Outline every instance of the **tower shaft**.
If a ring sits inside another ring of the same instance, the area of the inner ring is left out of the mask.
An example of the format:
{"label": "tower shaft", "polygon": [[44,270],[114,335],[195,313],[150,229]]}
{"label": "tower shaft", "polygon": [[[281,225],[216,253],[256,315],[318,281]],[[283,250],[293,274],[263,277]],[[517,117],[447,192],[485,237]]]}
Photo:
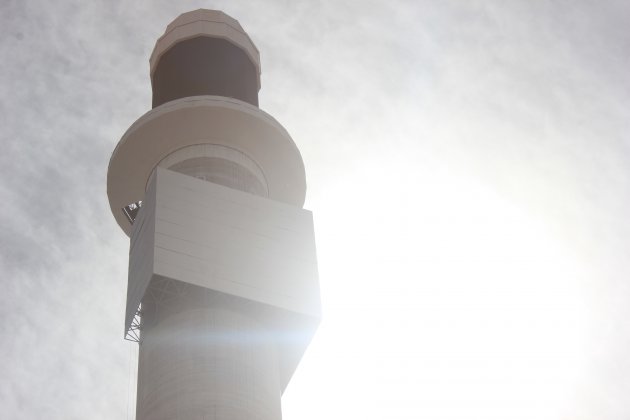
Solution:
{"label": "tower shaft", "polygon": [[303,162],[297,148],[283,126],[257,107],[260,69],[258,51],[237,21],[220,12],[200,10],[183,14],[172,22],[158,42],[150,59],[154,107],[130,127],[113,152],[108,171],[108,194],[112,211],[121,228],[130,236],[129,269],[125,329],[139,344],[137,420],[250,420],[277,420],[281,418],[280,398],[319,323],[320,309],[312,214],[302,208],[306,188]]}
{"label": "tower shaft", "polygon": [[204,288],[184,284],[178,295],[168,302],[164,303],[151,296],[143,298],[143,319],[142,342],[139,355],[137,419],[198,419],[207,418],[221,420],[253,419],[276,420],[281,418],[278,349],[271,331],[251,314],[234,310],[228,297],[215,294]]}

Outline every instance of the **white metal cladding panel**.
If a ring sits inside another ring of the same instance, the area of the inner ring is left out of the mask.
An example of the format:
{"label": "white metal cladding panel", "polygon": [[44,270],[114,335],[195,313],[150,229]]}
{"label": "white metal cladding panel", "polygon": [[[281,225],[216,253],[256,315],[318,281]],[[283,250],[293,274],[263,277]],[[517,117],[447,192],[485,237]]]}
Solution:
{"label": "white metal cladding panel", "polygon": [[135,314],[153,275],[154,268],[153,265],[154,261],[155,239],[154,233],[155,229],[155,179],[152,179],[142,205],[133,224],[130,241],[129,265],[127,299],[125,322],[125,331],[128,330]]}
{"label": "white metal cladding panel", "polygon": [[[299,222],[312,220],[310,212],[296,207],[211,183],[202,181],[188,176],[172,172],[162,168],[158,168],[158,173],[163,175],[160,179],[160,195],[167,194],[180,201],[184,204],[194,204],[204,210],[212,210],[227,213],[228,221],[237,222],[245,227],[260,229],[275,227],[281,230],[300,231],[312,231],[312,227]],[[236,219],[230,220],[229,216],[235,208],[239,208],[239,214],[247,215],[247,219]],[[221,194],[221,200],[217,201],[212,197],[216,194]],[[225,206],[230,202],[233,206]]]}
{"label": "white metal cladding panel", "polygon": [[319,293],[312,216],[308,211],[163,169],[158,167],[156,175],[155,245],[154,272],[167,277],[305,314],[319,316]]}
{"label": "white metal cladding panel", "polygon": [[[247,214],[242,214],[239,208],[226,209],[231,211],[225,211],[217,209],[205,209],[190,203],[184,203],[168,195],[160,195],[159,219],[165,221],[163,234],[171,236],[185,235],[186,239],[204,246],[211,246],[218,243],[223,247],[231,245],[237,245],[242,248],[240,244],[234,244],[229,240],[235,237],[247,242],[249,249],[262,257],[268,258],[287,257],[305,263],[315,263],[315,251],[313,242],[306,240],[309,235],[305,232],[299,232],[268,226],[263,219],[253,223]],[[194,220],[194,224],[182,221],[182,219],[189,221]]]}

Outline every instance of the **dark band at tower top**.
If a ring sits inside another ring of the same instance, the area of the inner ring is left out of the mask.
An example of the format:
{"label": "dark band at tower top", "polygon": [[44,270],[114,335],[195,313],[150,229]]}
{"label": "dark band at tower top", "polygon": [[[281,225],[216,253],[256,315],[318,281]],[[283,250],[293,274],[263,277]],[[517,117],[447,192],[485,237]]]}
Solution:
{"label": "dark band at tower top", "polygon": [[[169,25],[164,35],[158,40],[154,54],[151,60],[152,66],[151,70],[154,108],[166,102],[185,97],[204,95],[215,95],[233,98],[258,106],[258,93],[260,86],[260,68],[257,50],[238,22],[221,12],[200,10],[183,14]],[[170,41],[178,37],[177,43],[171,46]]]}

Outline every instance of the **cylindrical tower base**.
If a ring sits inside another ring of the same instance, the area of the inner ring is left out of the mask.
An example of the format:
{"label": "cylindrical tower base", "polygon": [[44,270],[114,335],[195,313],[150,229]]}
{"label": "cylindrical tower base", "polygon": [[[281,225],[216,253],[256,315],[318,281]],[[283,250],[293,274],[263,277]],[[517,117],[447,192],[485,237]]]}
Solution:
{"label": "cylindrical tower base", "polygon": [[236,312],[230,303],[229,298],[200,287],[178,283],[178,290],[174,297],[168,298],[174,289],[153,290],[145,295],[143,302],[143,325],[139,359],[137,420],[252,420],[281,420],[279,371],[277,350],[270,332],[251,315]]}

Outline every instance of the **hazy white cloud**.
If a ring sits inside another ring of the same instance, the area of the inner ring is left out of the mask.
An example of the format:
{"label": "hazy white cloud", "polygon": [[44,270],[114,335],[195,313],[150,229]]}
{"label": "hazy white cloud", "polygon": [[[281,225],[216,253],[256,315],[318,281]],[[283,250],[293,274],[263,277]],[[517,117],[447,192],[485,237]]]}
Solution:
{"label": "hazy white cloud", "polygon": [[304,157],[309,188],[306,206],[314,211],[325,316],[319,332],[284,398],[285,419],[335,418],[392,419],[627,419],[630,415],[629,311],[630,185],[630,104],[628,2],[513,1],[263,2],[225,1],[6,1],[0,2],[0,171],[0,266],[3,277],[0,298],[0,406],[7,419],[126,419],[134,404],[129,400],[130,364],[135,371],[133,347],[122,339],[128,241],[113,221],[106,200],[105,179],[109,155],[128,126],[151,107],[148,56],[167,23],[182,12],[200,7],[222,9],[240,21],[262,53],[261,107],[289,129]]}

